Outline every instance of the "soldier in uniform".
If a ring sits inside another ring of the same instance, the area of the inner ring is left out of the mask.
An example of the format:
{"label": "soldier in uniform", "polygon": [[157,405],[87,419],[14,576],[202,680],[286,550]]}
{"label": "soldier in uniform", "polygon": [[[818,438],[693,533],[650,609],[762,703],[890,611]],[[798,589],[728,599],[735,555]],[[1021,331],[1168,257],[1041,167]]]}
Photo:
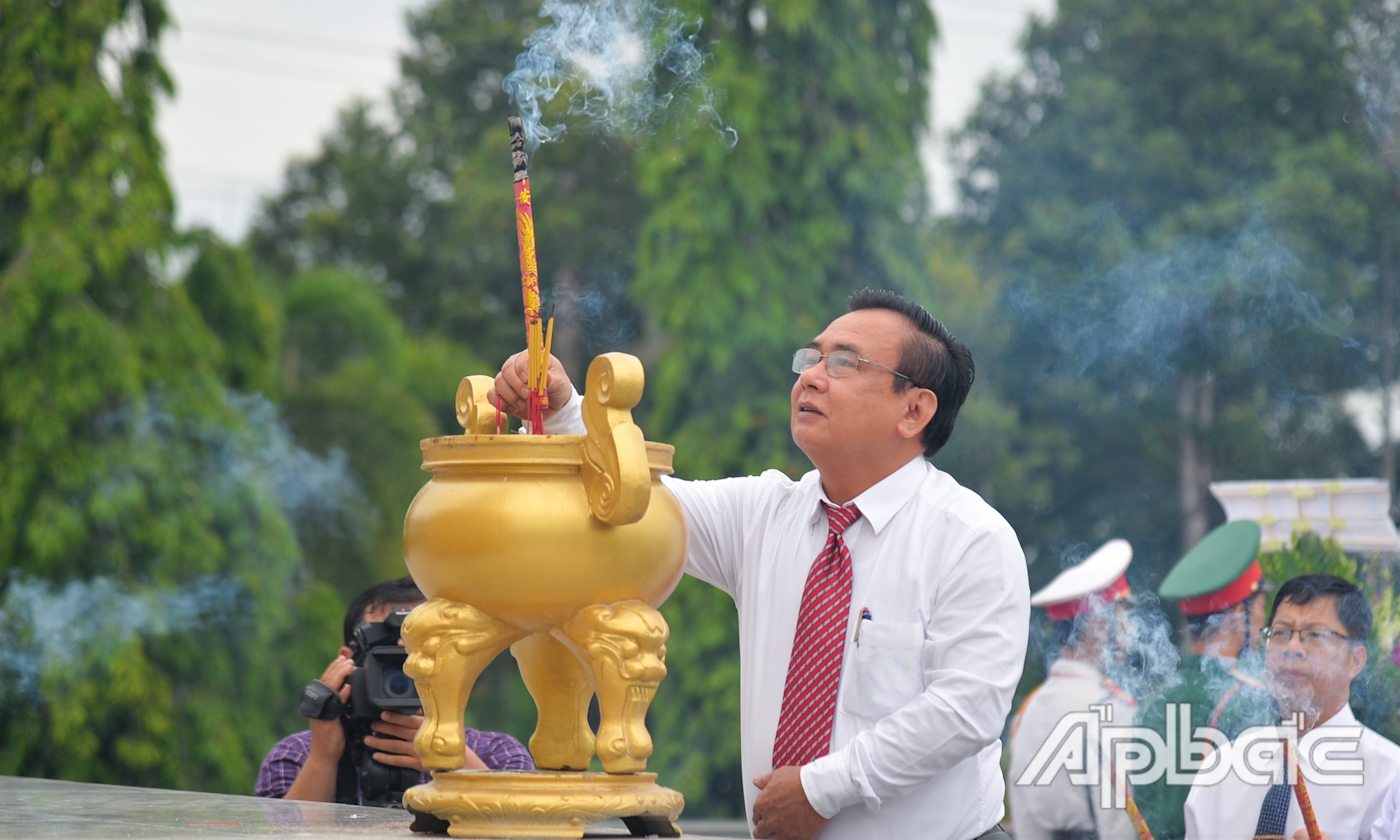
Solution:
{"label": "soldier in uniform", "polygon": [[[1125,573],[1132,557],[1132,548],[1124,539],[1111,540],[1078,565],[1067,569],[1031,598],[1031,606],[1044,608],[1054,627],[1053,649],[1058,652],[1045,682],[1027,697],[1014,719],[1010,743],[1010,809],[1016,840],[1130,840],[1136,834],[1124,810],[1102,809],[1098,785],[1072,785],[1067,770],[1061,768],[1047,785],[1016,784],[1065,714],[1087,711],[1092,705],[1110,705],[1113,725],[1130,725],[1136,709],[1135,700],[1105,675],[1124,662],[1132,637],[1125,613],[1131,593]],[[1097,744],[1085,744],[1083,754],[1088,762],[1098,763]]]}
{"label": "soldier in uniform", "polygon": [[[1231,740],[1248,726],[1273,721],[1273,702],[1262,680],[1259,641],[1265,618],[1262,570],[1257,562],[1261,533],[1257,522],[1244,520],[1227,523],[1212,531],[1177,563],[1160,586],[1160,597],[1176,601],[1187,625],[1186,648],[1178,675],[1141,704],[1138,722],[1167,737],[1167,704],[1176,704],[1177,735],[1171,743],[1184,744],[1200,726],[1218,728]],[[1169,758],[1179,776],[1174,785],[1166,774],[1153,784],[1133,788],[1133,794],[1144,819],[1157,840],[1179,840],[1185,836],[1184,808],[1194,768],[1182,760],[1190,756],[1179,748]],[[1189,729],[1179,727],[1181,710],[1189,703]]]}

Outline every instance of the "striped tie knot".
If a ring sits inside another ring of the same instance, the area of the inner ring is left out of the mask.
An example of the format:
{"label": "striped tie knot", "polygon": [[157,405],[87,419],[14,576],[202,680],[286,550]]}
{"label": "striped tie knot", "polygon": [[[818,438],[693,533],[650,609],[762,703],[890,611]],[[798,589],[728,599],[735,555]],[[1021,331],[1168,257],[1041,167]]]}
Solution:
{"label": "striped tie knot", "polygon": [[862,516],[861,512],[856,505],[835,506],[822,501],[822,505],[827,515],[830,532],[839,536]]}

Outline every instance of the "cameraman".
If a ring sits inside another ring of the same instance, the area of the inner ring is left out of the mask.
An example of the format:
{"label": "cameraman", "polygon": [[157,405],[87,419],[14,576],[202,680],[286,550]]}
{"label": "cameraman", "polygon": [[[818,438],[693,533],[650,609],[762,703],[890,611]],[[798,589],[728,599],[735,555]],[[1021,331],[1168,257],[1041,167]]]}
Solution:
{"label": "cameraman", "polygon": [[[337,775],[347,744],[343,719],[312,720],[309,729],[286,737],[273,747],[262,764],[255,791],[259,797],[336,802]],[[344,645],[319,680],[340,695],[341,702],[349,704],[351,691],[350,677],[356,666],[350,646],[360,623],[381,623],[399,607],[413,608],[426,600],[411,578],[407,577],[373,585],[355,598],[347,610],[343,629]],[[431,780],[411,742],[423,721],[421,713],[408,716],[384,710],[370,728],[381,737],[365,736],[364,744],[373,751],[372,758],[383,765],[418,770],[423,784]],[[467,728],[465,732],[466,750],[464,769],[531,770],[535,768],[528,750],[516,738],[504,733],[485,732]],[[360,789],[357,802],[363,804],[364,792]]]}

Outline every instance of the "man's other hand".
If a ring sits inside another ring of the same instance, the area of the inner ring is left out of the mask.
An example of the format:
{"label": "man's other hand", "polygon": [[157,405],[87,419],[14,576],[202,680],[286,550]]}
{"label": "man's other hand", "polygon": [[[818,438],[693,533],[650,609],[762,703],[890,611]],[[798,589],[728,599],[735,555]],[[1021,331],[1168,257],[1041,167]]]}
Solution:
{"label": "man's other hand", "polygon": [[[413,745],[413,739],[424,720],[421,710],[419,714],[404,715],[386,711],[381,713],[381,720],[371,724],[371,729],[388,737],[365,736],[365,745],[376,751],[372,755],[373,759],[383,764],[414,769],[420,772],[427,772]],[[489,769],[469,746],[464,748],[465,760],[463,769]]]}
{"label": "man's other hand", "polygon": [[[508,413],[521,418],[526,417],[528,410],[528,351],[523,351],[508,358],[495,380],[495,385],[487,394],[488,401],[495,406],[498,396],[502,408]],[[562,365],[552,354],[549,358],[546,388],[550,407],[542,415],[547,419],[566,403],[573,392],[573,385]]]}
{"label": "man's other hand", "polygon": [[828,822],[811,807],[801,783],[800,767],[784,766],[755,779],[754,784],[761,791],[753,806],[754,836],[758,838],[776,838],[780,840],[812,840]]}
{"label": "man's other hand", "polygon": [[[1291,840],[1309,840],[1309,835],[1306,827],[1298,829],[1292,837]],[[1320,832],[1320,840],[1334,840],[1331,836],[1324,832]]]}
{"label": "man's other hand", "polygon": [[421,714],[407,715],[383,711],[380,720],[371,724],[371,730],[386,737],[366,736],[364,740],[366,746],[373,750],[372,758],[383,764],[425,772],[421,758],[414,749],[413,739],[425,719]]}

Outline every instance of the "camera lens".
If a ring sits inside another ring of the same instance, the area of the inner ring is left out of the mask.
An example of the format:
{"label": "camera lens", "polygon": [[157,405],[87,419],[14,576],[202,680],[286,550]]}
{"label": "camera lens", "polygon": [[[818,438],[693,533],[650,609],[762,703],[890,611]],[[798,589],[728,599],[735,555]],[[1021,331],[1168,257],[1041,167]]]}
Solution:
{"label": "camera lens", "polygon": [[402,698],[416,696],[415,683],[401,671],[385,671],[383,681],[383,687],[385,695],[395,698]]}

